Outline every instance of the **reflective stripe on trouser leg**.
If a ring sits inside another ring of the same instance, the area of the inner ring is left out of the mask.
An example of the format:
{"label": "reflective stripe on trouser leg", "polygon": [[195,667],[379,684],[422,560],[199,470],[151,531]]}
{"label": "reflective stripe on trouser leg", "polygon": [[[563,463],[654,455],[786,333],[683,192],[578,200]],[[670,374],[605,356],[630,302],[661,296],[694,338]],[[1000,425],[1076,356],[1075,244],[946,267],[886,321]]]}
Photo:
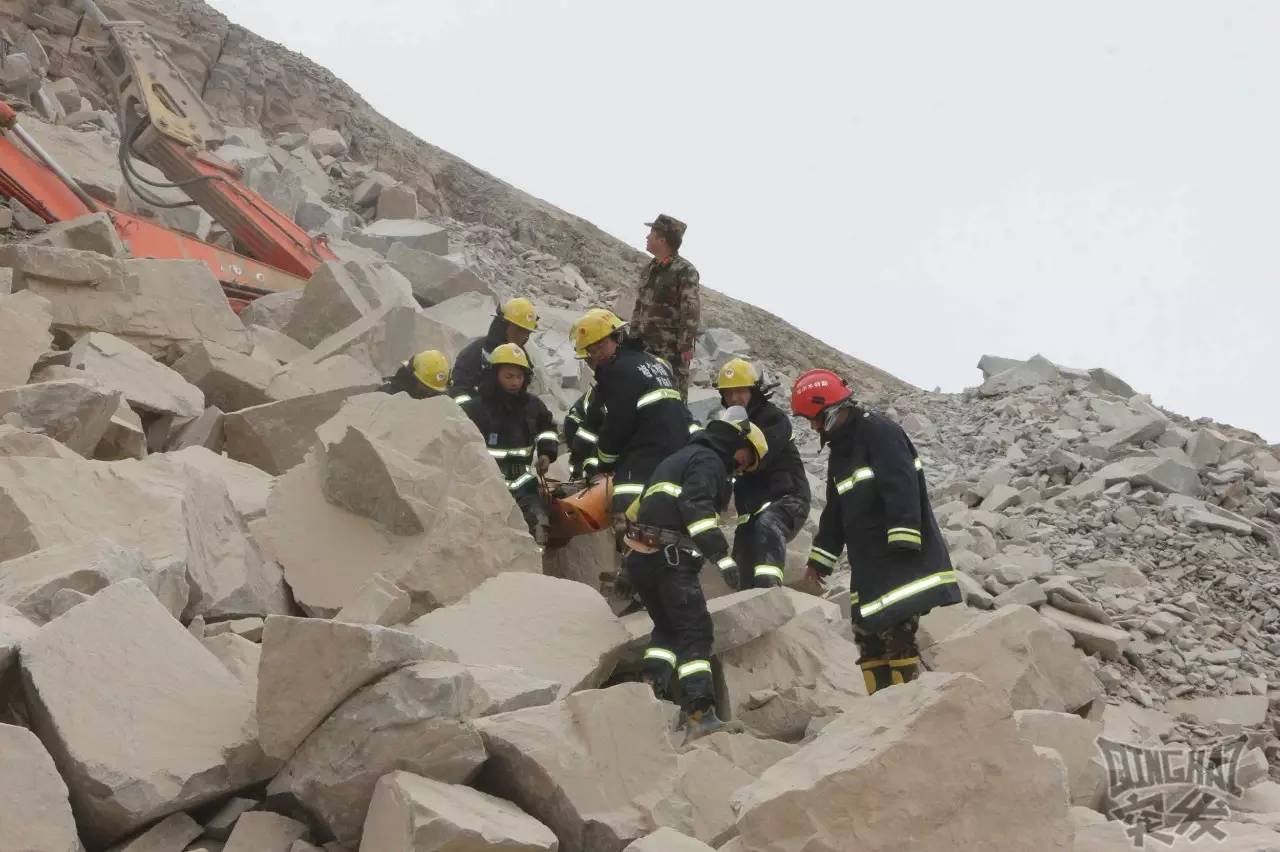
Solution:
{"label": "reflective stripe on trouser leg", "polygon": [[699,579],[699,569],[704,560],[681,550],[677,566],[668,566],[659,574],[657,596],[663,620],[669,626],[671,639],[662,639],[663,646],[676,649],[680,663],[677,668],[683,709],[694,710],[714,704],[714,686],[710,663],[713,635],[713,627]]}

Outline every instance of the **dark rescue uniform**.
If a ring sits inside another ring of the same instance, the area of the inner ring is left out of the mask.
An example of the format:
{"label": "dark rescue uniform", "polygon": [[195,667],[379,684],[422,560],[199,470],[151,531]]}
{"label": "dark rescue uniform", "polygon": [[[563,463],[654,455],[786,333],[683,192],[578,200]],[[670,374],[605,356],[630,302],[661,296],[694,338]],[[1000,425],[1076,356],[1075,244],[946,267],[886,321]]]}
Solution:
{"label": "dark rescue uniform", "polygon": [[[493,318],[486,336],[471,341],[459,353],[454,364],[448,393],[451,397],[470,396],[475,394],[489,365],[489,358],[494,349],[507,342],[507,330],[510,324],[505,318],[500,315]],[[533,363],[526,346],[522,348]]]}
{"label": "dark rescue uniform", "polygon": [[599,435],[605,412],[602,406],[592,406],[595,388],[591,387],[570,408],[563,423],[565,441],[570,450],[571,477],[575,479],[595,473],[599,463],[598,452]]}
{"label": "dark rescue uniform", "polygon": [[911,679],[919,659],[914,630],[920,616],[935,607],[961,603],[961,594],[944,541],[930,505],[923,467],[913,444],[900,426],[879,414],[850,405],[850,419],[827,436],[830,449],[827,483],[827,500],[809,558],[810,567],[826,575],[833,570],[842,551],[847,547],[852,573],[852,609],[855,637],[860,649],[860,664],[867,674],[869,691],[874,680],[876,688]]}
{"label": "dark rescue uniform", "polygon": [[791,420],[758,389],[754,387],[748,410],[749,419],[765,434],[769,449],[759,470],[738,476],[734,486],[735,505],[739,516],[734,539],[733,554],[738,569],[738,589],[783,585],[787,545],[799,532],[808,518],[811,502],[811,490],[802,460],[793,439]]}
{"label": "dark rescue uniform", "polygon": [[732,563],[727,542],[718,525],[718,514],[728,506],[735,452],[742,440],[713,424],[659,464],[646,484],[635,518],[638,528],[663,531],[663,541],[656,553],[629,552],[623,562],[631,584],[641,598],[654,623],[651,643],[645,653],[644,674],[660,696],[666,693],[674,673],[679,681],[683,707],[687,713],[705,709],[715,704],[710,658],[714,632],[698,576],[704,558],[724,568]]}

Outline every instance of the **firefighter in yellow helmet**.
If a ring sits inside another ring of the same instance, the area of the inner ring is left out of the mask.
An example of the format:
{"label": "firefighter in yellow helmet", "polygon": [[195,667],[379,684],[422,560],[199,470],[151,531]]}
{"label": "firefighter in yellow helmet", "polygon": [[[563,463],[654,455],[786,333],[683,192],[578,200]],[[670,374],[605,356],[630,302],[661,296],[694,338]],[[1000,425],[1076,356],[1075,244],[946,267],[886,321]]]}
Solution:
{"label": "firefighter in yellow helmet", "polygon": [[549,532],[548,508],[539,487],[537,474],[544,473],[557,456],[559,440],[552,414],[541,400],[527,391],[534,371],[525,351],[514,342],[497,346],[492,352],[476,393],[459,404],[476,425],[484,439],[488,450],[500,469],[514,498],[521,509],[531,533],[539,545],[545,545]]}
{"label": "firefighter in yellow helmet", "polygon": [[705,560],[725,571],[734,565],[727,542],[719,527],[719,514],[727,507],[732,491],[731,476],[748,474],[768,462],[769,445],[762,431],[749,421],[745,408],[732,407],[692,437],[688,444],[660,462],[648,480],[639,499],[629,511],[625,542],[630,551],[624,559],[624,570],[654,622],[651,642],[644,655],[643,676],[659,697],[665,697],[673,679],[678,679],[686,729],[686,742],[725,727],[717,715],[710,659],[714,630],[697,575]]}
{"label": "firefighter in yellow helmet", "polygon": [[501,305],[495,315],[485,336],[472,341],[462,349],[457,357],[448,394],[456,398],[470,396],[476,391],[492,352],[504,343],[513,343],[525,349],[532,333],[538,329],[538,317],[535,307],[528,298],[512,298]]}
{"label": "firefighter in yellow helmet", "polygon": [[380,390],[387,394],[406,393],[416,399],[425,399],[444,394],[449,386],[450,376],[450,367],[447,357],[438,350],[426,350],[414,356],[403,364],[392,377],[386,378]]}
{"label": "firefighter in yellow helmet", "polygon": [[802,529],[810,512],[811,491],[804,465],[794,441],[790,418],[770,400],[773,386],[766,387],[756,368],[744,359],[736,358],[725,363],[719,371],[716,383],[724,407],[741,406],[746,410],[751,421],[764,432],[771,450],[767,462],[757,470],[738,477],[733,487],[738,519],[733,548],[736,568],[723,574],[727,584],[737,589],[783,585],[787,545]]}
{"label": "firefighter in yellow helmet", "polygon": [[608,310],[597,308],[587,312],[575,324],[570,334],[579,358],[586,360],[595,373],[595,385],[588,413],[594,421],[598,416],[597,472],[614,475],[614,517],[617,524],[623,511],[643,491],[643,485],[660,461],[686,444],[693,419],[683,401],[668,363],[644,351],[643,345],[624,336],[625,323]]}

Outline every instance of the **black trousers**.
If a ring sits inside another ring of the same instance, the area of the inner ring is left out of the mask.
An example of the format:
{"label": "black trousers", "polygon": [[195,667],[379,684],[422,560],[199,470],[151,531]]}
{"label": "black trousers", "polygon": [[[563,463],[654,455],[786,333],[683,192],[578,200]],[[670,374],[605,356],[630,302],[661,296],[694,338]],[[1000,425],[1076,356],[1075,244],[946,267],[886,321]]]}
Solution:
{"label": "black trousers", "polygon": [[733,557],[738,566],[740,589],[761,588],[782,585],[788,544],[802,528],[808,513],[807,501],[798,496],[789,496],[770,503],[736,528],[733,547]]}
{"label": "black trousers", "polygon": [[644,675],[659,696],[667,695],[674,677],[679,682],[683,708],[687,713],[706,709],[714,705],[714,688],[710,660],[713,637],[713,627],[698,577],[703,559],[690,552],[670,547],[654,554],[629,553],[624,560],[624,568],[633,587],[640,596],[654,623],[651,641],[645,653]]}
{"label": "black trousers", "polygon": [[513,491],[512,495],[520,509],[528,527],[530,534],[539,545],[545,545],[549,531],[549,508],[536,482],[531,485],[524,486]]}

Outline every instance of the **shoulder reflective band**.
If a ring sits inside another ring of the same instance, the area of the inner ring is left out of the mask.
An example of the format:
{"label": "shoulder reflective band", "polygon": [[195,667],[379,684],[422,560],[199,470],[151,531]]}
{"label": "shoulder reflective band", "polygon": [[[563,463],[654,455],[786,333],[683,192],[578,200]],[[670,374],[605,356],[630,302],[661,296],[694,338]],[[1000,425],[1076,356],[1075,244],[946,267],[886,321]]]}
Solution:
{"label": "shoulder reflective band", "polygon": [[678,670],[678,677],[682,679],[689,676],[704,673],[711,674],[711,663],[707,660],[692,660],[679,666]]}
{"label": "shoulder reflective band", "polygon": [[599,459],[594,457],[590,457],[585,459],[583,463],[583,467],[584,469],[597,467],[599,463]]}
{"label": "shoulder reflective band", "polygon": [[921,533],[917,529],[900,527],[888,529],[888,543],[901,542],[909,542],[917,544],[921,544]]}
{"label": "shoulder reflective band", "polygon": [[663,661],[674,667],[677,662],[677,655],[673,652],[664,648],[656,647],[651,647],[646,650],[644,657],[645,661],[653,659]]}
{"label": "shoulder reflective band", "polygon": [[608,453],[602,450],[599,450],[598,454],[601,461],[605,463],[612,463],[618,461],[619,455]]}
{"label": "shoulder reflective band", "polygon": [[879,598],[860,607],[860,614],[864,618],[879,612],[885,608],[908,599],[916,595],[944,584],[956,582],[956,576],[954,571],[945,571],[921,578],[894,589]]}
{"label": "shoulder reflective band", "polygon": [[645,394],[639,398],[636,405],[637,409],[642,408],[654,403],[667,399],[680,400],[681,398],[679,391],[671,388],[662,388]]}
{"label": "shoulder reflective band", "polygon": [[780,566],[764,564],[755,566],[753,573],[755,577],[768,576],[774,577],[780,581],[784,581],[784,571]]}
{"label": "shoulder reflective band", "polygon": [[857,468],[848,478],[837,483],[837,493],[843,495],[853,488],[856,483],[868,480],[873,479],[875,475],[873,470],[869,467]]}
{"label": "shoulder reflective band", "polygon": [[593,444],[598,443],[598,435],[581,426],[575,433],[575,437]]}
{"label": "shoulder reflective band", "polygon": [[462,394],[454,397],[454,401],[459,405],[469,402],[472,398],[470,395]]}
{"label": "shoulder reflective band", "polygon": [[914,461],[914,466],[916,470],[921,471],[923,470],[923,464],[921,460],[917,457]]}
{"label": "shoulder reflective band", "polygon": [[679,498],[682,493],[682,488],[677,484],[664,481],[653,484],[644,491],[644,497],[646,498],[656,493],[663,493],[674,498]]}
{"label": "shoulder reflective band", "polygon": [[515,490],[534,480],[533,474],[527,472],[508,484],[508,488],[511,490]]}
{"label": "shoulder reflective band", "polygon": [[703,426],[697,423],[693,423],[688,426],[688,431],[691,435],[703,430]]}
{"label": "shoulder reflective band", "polygon": [[538,434],[535,440],[535,444],[548,440],[551,441],[558,441],[558,434],[554,431],[549,431]]}
{"label": "shoulder reflective band", "polygon": [[705,518],[688,525],[688,529],[690,536],[696,536],[700,534],[716,527],[718,522],[716,517],[711,517]]}
{"label": "shoulder reflective band", "polygon": [[833,569],[835,568],[839,557],[817,547],[812,547],[809,556],[809,560]]}
{"label": "shoulder reflective band", "polygon": [[738,568],[736,562],[731,556],[727,556],[720,559],[717,564],[718,567],[721,571]]}
{"label": "shoulder reflective band", "polygon": [[517,458],[528,457],[532,452],[533,447],[525,447],[523,448],[489,448],[488,451],[490,455],[496,459]]}
{"label": "shoulder reflective band", "polygon": [[616,484],[613,489],[614,495],[640,495],[644,489],[644,485],[640,483],[626,483],[622,484]]}

